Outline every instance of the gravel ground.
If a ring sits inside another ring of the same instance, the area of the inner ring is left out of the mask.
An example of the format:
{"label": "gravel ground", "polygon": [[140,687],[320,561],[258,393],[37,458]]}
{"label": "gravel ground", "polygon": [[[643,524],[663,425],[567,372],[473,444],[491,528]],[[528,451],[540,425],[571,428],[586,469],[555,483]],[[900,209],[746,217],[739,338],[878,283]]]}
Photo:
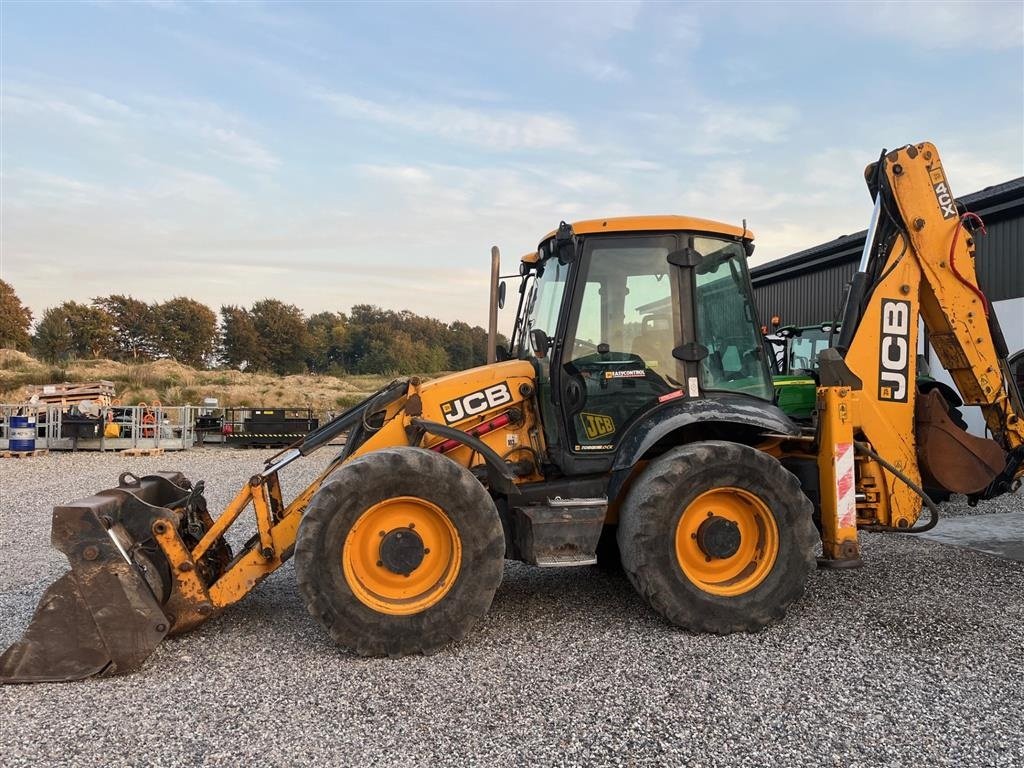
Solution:
{"label": "gravel ground", "polygon": [[[1021,713],[1024,708],[1024,564],[906,537],[864,534],[865,568],[855,572],[813,572],[805,595],[783,622],[755,635],[694,636],[668,626],[641,603],[624,578],[589,568],[550,571],[509,563],[491,612],[465,641],[431,657],[361,660],[335,648],[303,609],[290,563],[234,608],[190,634],[165,641],[139,674],[77,683],[0,688],[0,764],[5,766],[208,765],[400,765],[645,764],[746,766],[1021,765],[1024,761]],[[0,462],[0,649],[18,638],[45,586],[65,569],[63,557],[48,547],[50,506],[112,484],[120,470],[143,473],[173,466],[207,482],[211,508],[220,509],[265,453],[206,450],[150,460],[89,453]],[[1020,495],[987,503],[976,512],[1021,509]],[[311,480],[319,466],[310,462],[290,472],[296,484]]]}

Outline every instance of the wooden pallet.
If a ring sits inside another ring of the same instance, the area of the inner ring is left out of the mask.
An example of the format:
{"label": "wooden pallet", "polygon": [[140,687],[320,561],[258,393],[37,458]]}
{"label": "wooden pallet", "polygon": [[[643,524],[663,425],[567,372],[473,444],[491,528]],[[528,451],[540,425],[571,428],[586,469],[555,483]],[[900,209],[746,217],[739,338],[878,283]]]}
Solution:
{"label": "wooden pallet", "polygon": [[0,458],[28,458],[47,455],[50,451],[47,449],[38,449],[31,451],[12,451],[8,450],[0,451]]}
{"label": "wooden pallet", "polygon": [[161,456],[164,452],[164,448],[131,448],[120,451],[120,455],[136,457],[142,456],[145,457]]}
{"label": "wooden pallet", "polygon": [[41,404],[58,404],[64,407],[80,403],[87,400],[99,405],[109,405],[115,394],[115,386],[112,381],[100,380],[99,381],[78,383],[61,383],[31,386],[27,388],[29,395],[35,395]]}

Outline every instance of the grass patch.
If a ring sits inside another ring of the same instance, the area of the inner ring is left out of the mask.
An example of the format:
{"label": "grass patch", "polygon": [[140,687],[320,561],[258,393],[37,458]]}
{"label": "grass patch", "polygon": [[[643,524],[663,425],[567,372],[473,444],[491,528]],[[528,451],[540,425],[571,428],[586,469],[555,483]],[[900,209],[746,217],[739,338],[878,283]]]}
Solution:
{"label": "grass patch", "polygon": [[346,375],[340,369],[329,375],[304,374],[280,376],[221,369],[206,371],[195,370],[171,360],[124,363],[106,360],[73,361],[59,367],[45,364],[21,352],[0,349],[0,402],[17,403],[28,401],[29,385],[108,380],[114,383],[117,397],[126,405],[157,400],[167,406],[198,405],[206,398],[216,398],[222,407],[310,407],[319,414],[351,407],[391,381],[393,377],[385,375]]}

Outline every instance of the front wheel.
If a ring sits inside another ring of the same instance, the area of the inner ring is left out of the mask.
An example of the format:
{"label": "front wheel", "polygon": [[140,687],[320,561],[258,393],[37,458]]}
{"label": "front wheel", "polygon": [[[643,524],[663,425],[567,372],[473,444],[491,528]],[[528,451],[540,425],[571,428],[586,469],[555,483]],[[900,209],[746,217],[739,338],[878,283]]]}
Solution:
{"label": "front wheel", "polygon": [[787,607],[803,593],[807,577],[815,562],[814,547],[818,539],[812,520],[812,507],[795,477],[770,456],[745,445],[718,441],[707,441],[677,447],[651,462],[628,493],[620,513],[618,539],[623,566],[632,584],[656,611],[673,623],[693,631],[723,634],[738,631],[755,631],[784,616]]}
{"label": "front wheel", "polygon": [[320,488],[306,511],[297,534],[295,557],[299,588],[308,610],[329,632],[336,643],[366,656],[432,653],[448,643],[462,638],[489,608],[503,573],[504,535],[493,499],[470,472],[439,454],[418,448],[398,447],[373,452],[345,464]]}

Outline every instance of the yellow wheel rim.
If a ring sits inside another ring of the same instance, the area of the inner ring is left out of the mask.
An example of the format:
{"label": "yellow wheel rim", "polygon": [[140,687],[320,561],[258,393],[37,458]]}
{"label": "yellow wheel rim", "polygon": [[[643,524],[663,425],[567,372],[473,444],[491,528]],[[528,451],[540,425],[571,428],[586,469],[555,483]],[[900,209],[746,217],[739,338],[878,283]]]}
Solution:
{"label": "yellow wheel rim", "polygon": [[[686,577],[703,591],[720,596],[737,596],[753,590],[766,578],[775,564],[779,547],[779,534],[776,522],[768,506],[757,496],[741,488],[724,487],[707,491],[696,498],[681,513],[675,532],[675,552],[678,564]],[[719,533],[716,546],[714,536]]]}
{"label": "yellow wheel rim", "polygon": [[[370,507],[357,520],[350,530],[343,545],[342,562],[345,579],[357,598],[375,611],[393,615],[408,615],[422,611],[436,604],[448,593],[458,576],[461,563],[461,540],[452,522],[440,507],[424,499],[406,496],[384,500]],[[405,552],[406,558],[399,567],[395,551]]]}

